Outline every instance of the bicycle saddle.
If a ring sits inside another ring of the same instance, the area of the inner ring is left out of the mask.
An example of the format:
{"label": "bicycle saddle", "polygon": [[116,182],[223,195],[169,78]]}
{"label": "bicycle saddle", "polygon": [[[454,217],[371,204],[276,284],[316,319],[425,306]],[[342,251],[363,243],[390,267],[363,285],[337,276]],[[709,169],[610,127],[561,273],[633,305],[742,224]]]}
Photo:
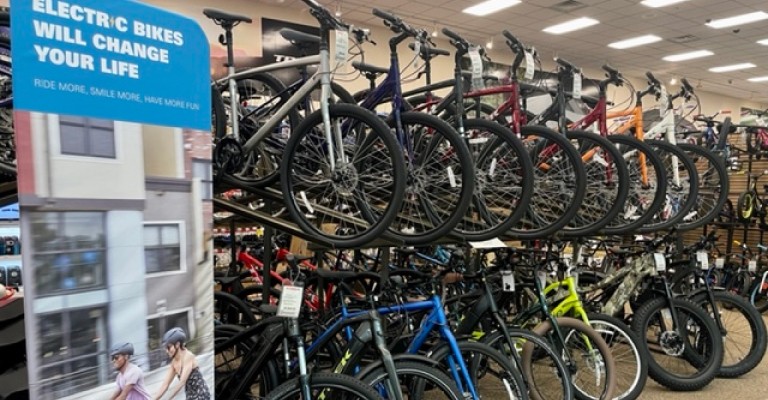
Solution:
{"label": "bicycle saddle", "polygon": [[390,70],[387,68],[379,67],[361,62],[355,60],[352,64],[353,68],[366,73],[371,73],[376,75],[387,74]]}
{"label": "bicycle saddle", "polygon": [[233,25],[237,23],[243,22],[248,23],[252,23],[252,19],[249,17],[241,15],[233,14],[218,10],[209,8],[205,8],[203,12],[205,16],[213,20],[219,25]]}
{"label": "bicycle saddle", "polygon": [[[449,51],[437,48],[422,46],[420,49],[420,57],[424,59],[431,59],[441,55],[450,55]],[[415,50],[415,44],[411,42],[408,46],[411,50]]]}
{"label": "bicycle saddle", "polygon": [[320,37],[302,32],[301,32],[287,28],[283,28],[278,31],[282,37],[289,41],[293,44],[297,46],[306,46],[320,43]]}

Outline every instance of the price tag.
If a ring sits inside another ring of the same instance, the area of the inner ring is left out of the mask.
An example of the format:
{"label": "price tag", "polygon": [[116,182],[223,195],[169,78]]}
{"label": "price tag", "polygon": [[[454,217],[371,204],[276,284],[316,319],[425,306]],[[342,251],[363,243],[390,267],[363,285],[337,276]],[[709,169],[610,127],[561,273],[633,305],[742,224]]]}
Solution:
{"label": "price tag", "polygon": [[662,272],[666,271],[666,258],[664,254],[662,253],[654,253],[654,262],[656,269],[657,272]]}
{"label": "price tag", "polygon": [[533,79],[535,71],[534,58],[532,53],[527,51],[525,53],[525,68],[524,79],[529,80]]}
{"label": "price tag", "polygon": [[489,169],[488,174],[489,177],[493,177],[494,175],[497,164],[497,158],[493,158],[490,165]]}
{"label": "price tag", "polygon": [[699,263],[701,269],[706,270],[710,269],[709,268],[709,256],[707,252],[703,251],[698,251],[696,254],[696,258],[698,263]]}
{"label": "price tag", "polygon": [[757,262],[754,260],[750,260],[748,263],[748,272],[756,272],[757,266]]}
{"label": "price tag", "polygon": [[722,269],[724,266],[724,258],[717,258],[715,261],[715,267],[718,269]]}
{"label": "price tag", "polygon": [[580,73],[574,73],[573,78],[573,87],[572,91],[573,97],[578,100],[581,96],[582,90],[582,77]]}
{"label": "price tag", "polygon": [[659,109],[659,113],[661,117],[663,117],[666,111],[668,96],[666,89],[664,85],[661,85],[659,103],[660,101]]}
{"label": "price tag", "polygon": [[421,41],[417,40],[414,43],[414,52],[416,56],[414,62],[414,68],[418,69],[419,65],[420,56],[421,48]]}
{"label": "price tag", "polygon": [[508,247],[505,243],[498,238],[494,238],[489,240],[483,241],[469,242],[471,247],[477,249],[482,249],[503,248]]}
{"label": "price tag", "polygon": [[349,36],[347,31],[343,30],[336,30],[335,41],[335,60],[337,65],[343,65],[346,61],[348,53],[349,47]]}
{"label": "price tag", "polygon": [[471,69],[472,84],[475,89],[480,89],[484,87],[483,80],[482,81],[483,66],[481,57],[479,53],[479,48],[477,46],[470,48],[469,53],[470,58],[471,62],[472,70]]}
{"label": "price tag", "polygon": [[502,271],[502,275],[503,291],[506,292],[514,292],[515,290],[515,284],[514,273],[511,271]]}
{"label": "price tag", "polygon": [[303,287],[288,285],[282,287],[282,291],[279,304],[278,305],[277,316],[287,318],[298,318],[300,312],[303,295]]}
{"label": "price tag", "polygon": [[448,166],[450,167],[447,167],[447,172],[450,185],[452,188],[456,188],[457,186],[456,176],[452,170],[452,167]]}

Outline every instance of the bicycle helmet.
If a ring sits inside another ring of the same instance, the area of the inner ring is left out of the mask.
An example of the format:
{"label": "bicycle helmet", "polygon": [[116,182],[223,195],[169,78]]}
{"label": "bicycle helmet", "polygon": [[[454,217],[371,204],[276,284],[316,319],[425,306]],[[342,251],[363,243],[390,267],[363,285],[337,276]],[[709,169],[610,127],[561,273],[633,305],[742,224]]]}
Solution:
{"label": "bicycle helmet", "polygon": [[185,344],[187,337],[185,332],[182,328],[176,327],[171,329],[165,333],[162,340],[163,346],[167,347],[169,345],[173,345],[177,343]]}
{"label": "bicycle helmet", "polygon": [[134,346],[130,343],[125,342],[119,343],[114,345],[110,350],[110,356],[114,356],[120,354],[132,356],[134,353]]}

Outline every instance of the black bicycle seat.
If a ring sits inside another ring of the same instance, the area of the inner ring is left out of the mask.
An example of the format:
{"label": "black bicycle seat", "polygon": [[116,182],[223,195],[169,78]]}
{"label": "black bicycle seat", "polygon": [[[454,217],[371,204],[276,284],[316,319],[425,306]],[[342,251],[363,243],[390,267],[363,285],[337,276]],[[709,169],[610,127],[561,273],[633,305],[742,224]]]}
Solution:
{"label": "black bicycle seat", "polygon": [[312,45],[320,43],[320,36],[313,35],[298,31],[287,28],[283,28],[278,31],[282,37],[289,41],[293,44],[299,46],[305,46]]}
{"label": "black bicycle seat", "polygon": [[[434,58],[438,56],[445,55],[445,56],[450,55],[449,51],[437,48],[432,47],[422,46],[420,49],[420,57],[424,59],[430,59]],[[408,46],[411,50],[415,50],[415,44],[411,42]]]}
{"label": "black bicycle seat", "polygon": [[252,23],[252,19],[249,17],[241,15],[233,14],[218,10],[209,8],[205,8],[203,12],[205,16],[213,20],[220,25],[233,25],[237,23],[243,22],[248,23]]}
{"label": "black bicycle seat", "polygon": [[389,72],[388,68],[379,67],[357,61],[352,62],[353,67],[358,70],[366,73],[370,73],[378,75],[385,74]]}

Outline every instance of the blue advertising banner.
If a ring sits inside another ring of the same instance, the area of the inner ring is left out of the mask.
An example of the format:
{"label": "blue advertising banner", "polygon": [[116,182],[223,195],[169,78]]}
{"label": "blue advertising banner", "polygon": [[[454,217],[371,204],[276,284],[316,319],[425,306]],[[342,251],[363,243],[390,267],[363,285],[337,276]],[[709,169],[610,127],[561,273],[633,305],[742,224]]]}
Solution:
{"label": "blue advertising banner", "polygon": [[11,2],[14,72],[14,105],[17,109],[65,114],[83,115],[99,118],[210,130],[210,92],[200,88],[208,87],[210,79],[208,42],[198,24],[189,19],[135,1],[59,0],[15,0]]}

